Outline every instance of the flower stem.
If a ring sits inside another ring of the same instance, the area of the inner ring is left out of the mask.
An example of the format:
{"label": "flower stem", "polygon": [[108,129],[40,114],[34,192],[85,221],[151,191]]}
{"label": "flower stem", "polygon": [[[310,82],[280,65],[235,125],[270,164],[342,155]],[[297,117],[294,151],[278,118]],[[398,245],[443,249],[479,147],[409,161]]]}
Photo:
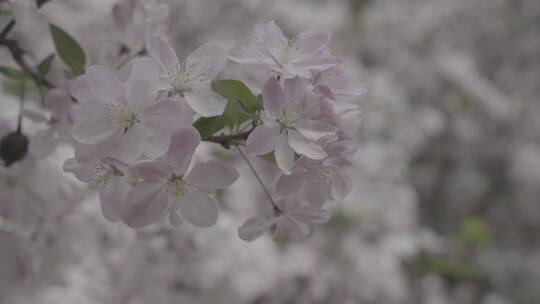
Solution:
{"label": "flower stem", "polygon": [[17,132],[20,133],[22,132],[22,121],[24,109],[25,95],[25,79],[26,78],[22,77],[20,87],[20,104],[18,118],[17,128]]}
{"label": "flower stem", "polygon": [[237,144],[235,146],[239,153],[246,162],[251,170],[255,176],[261,187],[264,191],[266,195],[271,203],[273,208],[274,215],[278,215],[282,213],[280,209],[273,199],[269,191],[264,184],[261,178],[258,174],[254,167],[251,163],[247,157]]}

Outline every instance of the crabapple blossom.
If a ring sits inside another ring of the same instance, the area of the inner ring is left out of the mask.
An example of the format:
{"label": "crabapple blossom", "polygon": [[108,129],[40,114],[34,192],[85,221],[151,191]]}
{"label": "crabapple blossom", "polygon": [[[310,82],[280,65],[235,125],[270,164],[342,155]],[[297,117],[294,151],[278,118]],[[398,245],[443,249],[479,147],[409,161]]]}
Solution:
{"label": "crabapple blossom", "polygon": [[64,164],[63,168],[65,172],[71,172],[81,181],[86,183],[93,189],[99,191],[99,196],[103,215],[109,222],[115,222],[119,220],[119,216],[122,204],[125,200],[127,194],[131,188],[129,181],[128,165],[118,160],[111,158],[105,158],[99,161],[85,163],[81,164],[72,158],[67,160]]}
{"label": "crabapple blossom", "polygon": [[186,174],[193,154],[201,140],[198,131],[191,127],[185,127],[173,132],[169,149],[165,155],[155,160],[144,160],[134,165],[130,170],[133,174],[141,179],[130,191],[122,208],[122,220],[131,227],[138,228],[149,225],[161,217],[164,213],[168,212],[171,224],[176,225],[181,222],[178,211],[182,218],[194,225],[200,227],[212,226],[217,220],[218,214],[218,203],[208,194],[218,189],[224,188],[235,182],[238,178],[238,173],[234,167],[224,162],[213,160],[200,163],[196,165]]}
{"label": "crabapple blossom", "polygon": [[270,216],[258,216],[247,220],[238,230],[239,237],[243,240],[250,242],[262,236],[269,230],[274,229],[274,239],[299,240],[308,237],[311,232],[313,224],[321,224],[326,222],[330,219],[331,215],[330,211],[325,210],[320,207],[301,204],[300,201],[294,198],[285,199],[278,202],[279,207],[281,211],[279,214]]}
{"label": "crabapple blossom", "polygon": [[242,64],[257,65],[265,66],[285,78],[293,78],[297,76],[311,78],[311,71],[323,71],[339,63],[335,56],[331,55],[328,47],[331,37],[331,32],[321,32],[305,31],[292,38],[287,37],[275,23],[274,20],[266,23],[260,23],[255,26],[255,37],[254,41],[239,50],[233,52],[229,55],[229,59]]}
{"label": "crabapple blossom", "polygon": [[305,86],[301,78],[284,79],[283,89],[276,77],[272,76],[266,82],[263,89],[263,103],[265,111],[261,115],[263,124],[255,128],[247,139],[247,153],[251,155],[261,155],[274,151],[277,164],[286,174],[290,174],[295,160],[295,153],[314,159],[324,159],[327,154],[317,140],[336,132],[335,127],[322,121],[311,119],[317,104],[311,103],[305,95]]}
{"label": "crabapple blossom", "polygon": [[342,200],[350,191],[350,179],[343,169],[350,164],[349,159],[357,148],[351,140],[343,140],[329,143],[324,147],[329,156],[323,160],[316,161],[303,157],[297,160],[290,175],[281,174],[276,183],[276,193],[281,196],[289,196],[301,191],[302,197],[311,204],[320,206],[330,199],[336,201]]}
{"label": "crabapple blossom", "polygon": [[313,74],[313,85],[315,92],[330,100],[335,101],[339,99],[355,97],[365,94],[368,90],[365,85],[353,85],[347,78],[343,70],[340,67],[336,66],[326,70],[314,73]]}
{"label": "crabapple blossom", "polygon": [[128,79],[124,82],[120,81],[116,75],[105,66],[92,66],[88,68],[85,74],[77,78],[72,86],[71,93],[79,102],[70,110],[73,121],[72,135],[75,140],[81,143],[94,145],[107,156],[115,157],[127,162],[136,160],[143,154],[150,157],[161,155],[168,148],[171,132],[183,124],[179,119],[182,115],[182,108],[177,102],[168,98],[157,100],[157,83],[155,79],[148,78],[143,74],[139,74],[136,62]]}
{"label": "crabapple blossom", "polygon": [[155,1],[126,0],[122,0],[115,3],[112,8],[112,14],[114,25],[114,32],[116,39],[123,47],[133,51],[137,51],[144,49],[145,45],[152,37],[156,36],[165,38],[169,25],[169,17],[170,11],[167,4]]}
{"label": "crabapple blossom", "polygon": [[[231,186],[240,176],[233,165],[217,159],[192,164],[192,158],[201,141],[213,142],[226,149],[234,147],[247,163],[270,202],[273,212],[270,216],[261,215],[247,220],[238,230],[241,240],[252,241],[270,229],[277,240],[299,240],[309,236],[314,224],[326,223],[332,214],[323,208],[326,202],[342,200],[350,191],[351,185],[346,170],[357,147],[352,137],[360,125],[361,112],[353,99],[363,94],[366,88],[350,84],[329,48],[330,32],[305,31],[290,39],[274,22],[256,24],[254,42],[228,55],[218,44],[204,43],[181,61],[167,39],[169,7],[160,1],[120,0],[114,4],[110,17],[91,36],[103,43],[88,43],[88,48],[82,48],[74,38],[57,26],[51,27],[56,54],[50,55],[38,63],[25,61],[32,59],[9,34],[12,27],[44,21],[34,0],[10,0],[14,21],[1,34],[21,71],[4,68],[3,73],[13,78],[26,76],[46,96],[43,106],[25,102],[25,88],[22,80],[17,131],[11,133],[0,122],[1,152],[6,168],[0,169],[0,187],[15,202],[26,189],[21,181],[13,182],[12,173],[24,169],[24,176],[30,176],[44,159],[53,154],[60,142],[73,146],[73,157],[64,161],[63,169],[98,193],[103,216],[110,222],[121,222],[132,228],[143,228],[167,216],[170,225],[179,226],[184,220],[197,227],[210,227],[218,220],[219,206],[212,193]],[[272,71],[263,84],[262,94],[258,96],[242,83],[233,79],[214,81],[230,59],[241,64],[265,66]],[[248,156],[260,156],[273,152],[275,159],[264,169],[275,178],[267,185],[243,151],[243,144]],[[48,71],[56,57],[72,70],[48,81]],[[34,122],[29,129],[30,139],[20,130],[28,119]],[[4,208],[0,214],[14,214],[13,210]],[[69,92],[57,84],[70,83]],[[86,65],[87,61],[105,63],[100,65]],[[25,159],[12,169],[6,166]]]}
{"label": "crabapple blossom", "polygon": [[73,103],[70,96],[65,90],[56,88],[49,91],[45,99],[45,105],[51,114],[47,117],[40,112],[30,111],[29,110],[25,111],[25,116],[37,123],[44,122],[48,127],[37,132],[31,137],[29,147],[29,152],[37,158],[43,158],[49,156],[54,152],[61,141],[66,141],[69,136],[70,125],[67,121],[68,114]]}
{"label": "crabapple blossom", "polygon": [[162,88],[181,96],[196,113],[204,117],[209,117],[221,115],[226,107],[227,100],[211,89],[211,82],[225,66],[227,62],[227,58],[223,49],[217,45],[208,43],[201,46],[186,57],[185,61],[180,62],[173,48],[159,37],[153,37],[148,46],[148,51],[152,57],[159,61],[162,68]]}

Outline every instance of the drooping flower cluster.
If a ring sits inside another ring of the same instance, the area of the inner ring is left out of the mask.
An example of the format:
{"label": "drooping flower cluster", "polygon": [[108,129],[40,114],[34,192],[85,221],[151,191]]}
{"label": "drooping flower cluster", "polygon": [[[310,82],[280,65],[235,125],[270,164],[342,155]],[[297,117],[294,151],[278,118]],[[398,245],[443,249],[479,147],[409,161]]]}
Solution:
{"label": "drooping flower cluster", "polygon": [[[272,215],[259,215],[247,220],[239,229],[239,237],[250,242],[271,229],[277,238],[296,240],[307,237],[312,232],[312,225],[327,222],[332,214],[326,208],[327,202],[343,200],[352,187],[346,171],[357,148],[353,136],[360,123],[360,112],[353,99],[366,92],[365,87],[355,86],[348,81],[336,58],[329,50],[330,32],[303,32],[290,39],[273,21],[255,25],[255,39],[244,48],[228,53],[218,45],[209,43],[202,45],[185,58],[179,59],[173,47],[166,41],[169,13],[168,7],[160,1],[149,3],[133,0],[120,0],[112,8],[113,25],[108,42],[100,47],[104,65],[85,65],[84,51],[67,54],[57,47],[58,56],[73,70],[65,75],[79,74],[73,79],[66,79],[70,89],[56,87],[45,79],[47,72],[46,62],[39,64],[40,73],[33,77],[38,86],[46,83],[48,91],[43,101],[45,111],[24,110],[20,113],[41,127],[30,137],[29,152],[34,159],[42,159],[52,154],[62,141],[74,147],[74,157],[65,161],[63,169],[98,192],[103,215],[110,222],[120,221],[133,228],[142,228],[165,218],[174,226],[186,221],[198,227],[209,227],[216,223],[220,207],[211,193],[232,185],[240,176],[231,164],[220,160],[192,163],[192,159],[201,141],[215,142],[228,149],[234,146],[249,164],[249,157],[272,159],[281,172],[271,184],[264,185],[254,167],[250,164],[273,209]],[[268,69],[268,77],[261,85],[262,91],[259,99],[244,85],[238,81],[216,79],[229,60],[242,64],[263,66]],[[10,1],[15,21],[23,25],[26,17],[38,12],[37,7],[26,2]]]}
{"label": "drooping flower cluster", "polygon": [[345,169],[352,164],[350,160],[357,148],[352,136],[359,126],[361,111],[350,100],[366,92],[366,88],[362,86],[357,87],[349,83],[337,60],[329,51],[330,32],[303,32],[293,38],[286,37],[278,26],[273,22],[256,25],[255,38],[251,44],[231,54],[229,58],[237,63],[266,66],[273,72],[266,81],[262,92],[264,109],[260,114],[261,122],[247,138],[247,153],[253,155],[263,155],[273,151],[277,165],[282,171],[274,186],[275,195],[279,200],[275,203],[274,214],[270,216],[260,216],[247,220],[239,229],[239,235],[242,239],[250,241],[260,236],[268,230],[272,228],[277,238],[300,239],[307,237],[310,233],[312,224],[325,223],[331,216],[322,206],[329,201],[340,201],[350,192],[351,183]]}

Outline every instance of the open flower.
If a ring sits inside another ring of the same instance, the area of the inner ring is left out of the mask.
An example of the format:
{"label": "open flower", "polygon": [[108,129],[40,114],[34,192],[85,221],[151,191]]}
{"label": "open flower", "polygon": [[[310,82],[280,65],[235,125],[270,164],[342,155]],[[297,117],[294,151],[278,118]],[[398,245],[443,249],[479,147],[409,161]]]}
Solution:
{"label": "open flower", "polygon": [[47,157],[55,151],[61,141],[69,137],[70,124],[67,121],[68,114],[73,103],[68,93],[62,89],[50,89],[45,99],[45,105],[51,114],[47,116],[40,112],[25,110],[24,115],[36,123],[46,123],[47,127],[37,132],[31,137],[29,145],[29,152],[38,159]]}
{"label": "open flower", "polygon": [[160,1],[136,0],[119,0],[112,6],[112,14],[114,26],[113,31],[115,37],[119,44],[133,53],[137,52],[144,48],[146,43],[154,36],[165,37],[169,27],[169,22],[170,10],[168,5]]}
{"label": "open flower", "polygon": [[209,194],[217,189],[224,188],[235,182],[238,178],[238,173],[234,167],[221,161],[213,160],[197,164],[187,174],[186,172],[190,164],[192,156],[201,139],[197,130],[192,127],[185,127],[173,132],[169,149],[165,155],[159,159],[140,162],[130,169],[133,174],[141,179],[130,192],[122,209],[122,218],[127,225],[134,228],[140,228],[151,224],[161,217],[165,212],[169,212],[170,223],[176,225],[181,222],[180,216],[192,224],[199,227],[207,227],[212,225],[217,221],[218,213],[218,204]]}
{"label": "open flower", "polygon": [[119,216],[122,204],[125,200],[127,194],[131,188],[129,181],[128,165],[118,160],[110,158],[106,158],[99,161],[81,164],[72,158],[67,160],[64,164],[63,168],[65,172],[71,172],[81,181],[88,184],[93,189],[99,191],[99,196],[102,212],[105,218],[111,222],[115,222],[119,220]]}
{"label": "open flower", "polygon": [[311,225],[316,224],[321,224],[326,222],[331,218],[331,213],[321,208],[307,205],[301,205],[297,199],[293,198],[287,200],[283,200],[279,202],[281,213],[277,215],[269,216],[260,216],[248,219],[238,230],[239,237],[243,240],[250,242],[262,236],[269,230],[274,229],[274,238],[280,240],[299,240],[308,237],[311,232]]}
{"label": "open flower", "polygon": [[276,193],[281,196],[290,196],[300,192],[304,199],[313,205],[322,206],[326,201],[331,200],[338,201],[343,199],[350,191],[351,182],[349,176],[343,171],[344,167],[351,165],[349,159],[356,150],[356,146],[352,140],[341,140],[343,141],[331,142],[325,145],[325,150],[329,156],[323,160],[316,161],[303,157],[297,160],[290,175],[282,174],[279,177],[276,184]]}
{"label": "open flower", "polygon": [[336,66],[320,72],[313,73],[313,84],[315,92],[333,101],[340,99],[345,99],[362,95],[368,92],[368,88],[364,85],[354,86],[347,78],[344,72],[341,68]]}
{"label": "open flower", "polygon": [[161,63],[162,71],[162,79],[164,82],[164,89],[179,95],[184,98],[188,105],[197,113],[204,117],[209,117],[222,115],[228,100],[211,90],[211,82],[225,66],[227,62],[226,54],[218,45],[212,44],[204,44],[191,53],[183,62],[180,62],[173,48],[167,43],[158,37],[153,37],[149,43],[148,48],[150,55]]}
{"label": "open flower", "polygon": [[307,78],[311,77],[311,71],[321,71],[329,68],[337,64],[338,60],[329,51],[327,46],[331,38],[330,32],[319,32],[305,31],[292,38],[285,36],[279,27],[273,21],[266,23],[260,23],[255,26],[255,41],[237,51],[233,52],[229,55],[229,59],[242,64],[259,65],[268,67],[285,78],[292,78],[299,76]]}
{"label": "open flower", "polygon": [[[87,69],[86,73],[75,80],[71,90],[73,96],[79,101],[71,110],[73,121],[72,135],[75,140],[83,144],[95,145],[106,156],[116,157],[126,162],[134,161],[143,154],[149,157],[157,157],[166,151],[169,144],[171,132],[181,126],[182,107],[172,99],[156,100],[158,89],[155,81],[138,72],[135,62],[132,72],[126,82],[121,82],[112,71],[103,66],[92,66]],[[140,62],[152,59],[140,59]]]}
{"label": "open flower", "polygon": [[325,136],[336,133],[335,127],[322,121],[310,119],[312,115],[315,104],[309,103],[305,96],[305,86],[300,78],[285,79],[283,89],[275,76],[271,76],[266,82],[263,89],[263,104],[265,110],[262,114],[263,124],[254,129],[247,139],[247,153],[251,155],[261,155],[274,151],[278,166],[288,175],[295,161],[295,152],[312,159],[322,159],[328,156],[317,140]]}

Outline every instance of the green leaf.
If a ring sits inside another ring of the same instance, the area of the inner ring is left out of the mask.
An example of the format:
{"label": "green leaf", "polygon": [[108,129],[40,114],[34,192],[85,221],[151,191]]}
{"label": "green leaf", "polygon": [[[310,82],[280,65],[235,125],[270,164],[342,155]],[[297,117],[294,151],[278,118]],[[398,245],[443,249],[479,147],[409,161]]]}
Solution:
{"label": "green leaf", "polygon": [[7,77],[11,79],[18,80],[22,78],[23,78],[24,75],[23,72],[15,69],[3,66],[0,66],[0,73]]}
{"label": "green leaf", "polygon": [[223,114],[223,123],[227,126],[231,127],[239,125],[252,118],[257,111],[258,107],[258,101],[256,96],[252,94],[252,93],[246,85],[240,81],[236,80],[221,80],[213,83],[212,88],[215,92],[226,98],[228,102]]}
{"label": "green leaf", "polygon": [[223,121],[222,116],[206,118],[203,117],[197,120],[193,125],[199,132],[201,135],[201,139],[206,139],[210,137],[214,134],[219,131],[225,127],[225,125]]}
{"label": "green leaf", "polygon": [[76,40],[72,38],[69,34],[54,24],[50,24],[50,30],[52,35],[56,50],[59,56],[68,67],[77,75],[84,73],[86,62],[86,57],[84,52]]}
{"label": "green leaf", "polygon": [[52,63],[55,58],[55,54],[51,54],[44,59],[38,64],[38,71],[41,76],[44,77],[47,75],[50,69]]}
{"label": "green leaf", "polygon": [[459,240],[465,244],[471,246],[483,246],[489,244],[493,238],[491,229],[485,220],[481,218],[477,217],[467,217],[462,223],[459,230],[458,235]]}
{"label": "green leaf", "polygon": [[440,273],[439,274],[458,279],[478,279],[481,275],[478,268],[473,265],[461,260],[453,258],[442,256],[433,255],[428,253],[423,252],[419,254],[418,261],[420,266],[426,270],[430,272]]}

